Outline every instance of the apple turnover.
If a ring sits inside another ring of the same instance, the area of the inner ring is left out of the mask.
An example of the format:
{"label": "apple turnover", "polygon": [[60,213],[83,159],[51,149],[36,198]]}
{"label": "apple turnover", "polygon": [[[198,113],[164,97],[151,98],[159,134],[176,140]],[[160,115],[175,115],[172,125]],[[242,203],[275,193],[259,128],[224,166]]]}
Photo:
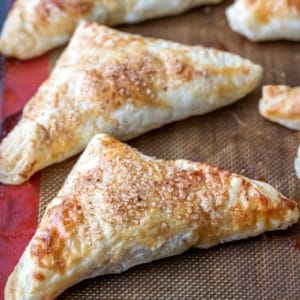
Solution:
{"label": "apple turnover", "polygon": [[299,213],[296,201],[287,199],[267,183],[248,179],[242,176],[230,173],[204,163],[200,163],[183,160],[168,161],[155,159],[145,155],[105,134],[99,134],[94,137],[72,170],[58,194],[49,204],[36,232],[6,284],[5,293],[5,300],[48,300],[53,299],[69,287],[85,279],[101,275],[122,272],[136,265],[179,254],[192,247],[207,248],[222,243],[246,238],[258,235],[266,231],[284,229],[298,221]]}

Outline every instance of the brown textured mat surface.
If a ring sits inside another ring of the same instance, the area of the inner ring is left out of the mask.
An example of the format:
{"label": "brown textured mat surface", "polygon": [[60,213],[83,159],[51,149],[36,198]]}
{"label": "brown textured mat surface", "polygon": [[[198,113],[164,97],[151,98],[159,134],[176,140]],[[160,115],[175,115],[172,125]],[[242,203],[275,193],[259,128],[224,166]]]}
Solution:
{"label": "brown textured mat surface", "polygon": [[[300,238],[300,225],[296,226],[285,232],[268,234],[257,238],[216,247],[209,250],[191,250],[179,256],[140,266],[119,275],[105,276],[87,280],[68,290],[58,299],[100,299],[104,300],[121,299],[277,299],[295,300],[300,298],[300,252],[295,246],[296,240]],[[294,174],[293,163],[300,135],[289,130],[263,120],[257,113],[257,104],[261,92],[259,89],[235,105],[205,116],[192,118],[188,120],[169,125],[145,135],[129,143],[147,154],[168,159],[182,158],[200,161],[205,161],[250,177],[267,180],[289,197],[300,199],[299,184]],[[152,21],[133,26],[123,26],[122,29],[133,32],[181,41],[190,44],[203,44],[222,48],[252,59],[265,67],[265,83],[286,83],[292,85],[300,85],[298,73],[300,68],[300,43],[279,42],[273,43],[251,44],[229,30],[224,17],[224,9],[230,3],[226,1],[224,5],[209,9],[196,9],[181,16]],[[52,199],[58,191],[75,160],[73,159],[43,171],[41,197],[41,214],[46,203]]]}

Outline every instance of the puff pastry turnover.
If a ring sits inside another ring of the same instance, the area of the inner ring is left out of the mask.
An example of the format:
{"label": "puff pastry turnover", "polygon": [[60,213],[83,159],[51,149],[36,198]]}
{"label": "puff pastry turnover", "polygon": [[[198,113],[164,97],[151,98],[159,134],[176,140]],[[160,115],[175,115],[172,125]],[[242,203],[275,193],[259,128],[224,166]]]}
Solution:
{"label": "puff pastry turnover", "polygon": [[[263,96],[259,104],[259,110],[262,116],[263,116],[271,121],[276,122],[288,128],[295,130],[300,130],[300,87],[290,88],[292,87],[281,85],[278,86],[274,85],[263,86]],[[299,146],[297,157],[295,161],[295,168],[297,176],[300,180],[300,148]]]}
{"label": "puff pastry turnover", "polygon": [[287,199],[267,183],[251,180],[206,164],[182,160],[170,161],[158,160],[144,155],[107,135],[99,134],[94,137],[71,172],[61,190],[48,206],[36,232],[15,269],[9,278],[5,290],[6,300],[52,299],[69,287],[84,279],[100,275],[121,272],[138,264],[145,263],[161,258],[179,254],[191,247],[206,248],[221,243],[255,236],[269,230],[285,229],[298,220],[299,212],[295,201]]}
{"label": "puff pastry turnover", "polygon": [[237,0],[226,11],[227,18],[232,29],[253,41],[275,40],[282,39],[298,41],[300,40],[300,0]]}
{"label": "puff pastry turnover", "polygon": [[102,24],[113,25],[124,23],[133,23],[152,18],[180,13],[190,8],[205,4],[216,4],[223,0],[120,0],[17,0],[10,13],[4,25],[0,43],[0,48],[3,55],[12,56],[22,59],[28,59],[40,55],[53,48],[66,43],[69,39],[80,20],[84,20],[96,21]]}
{"label": "puff pastry turnover", "polygon": [[259,82],[262,74],[262,68],[236,55],[202,47],[191,47],[171,42],[122,33],[94,23],[83,23],[79,27],[68,47],[59,60],[49,79],[41,86],[37,93],[25,107],[20,122],[2,142],[0,146],[0,179],[1,183],[18,184],[25,181],[35,172],[49,165],[66,159],[82,151],[93,136],[97,133],[107,133],[122,140],[127,140],[170,122],[186,118],[193,115],[203,114],[232,103],[249,93]]}

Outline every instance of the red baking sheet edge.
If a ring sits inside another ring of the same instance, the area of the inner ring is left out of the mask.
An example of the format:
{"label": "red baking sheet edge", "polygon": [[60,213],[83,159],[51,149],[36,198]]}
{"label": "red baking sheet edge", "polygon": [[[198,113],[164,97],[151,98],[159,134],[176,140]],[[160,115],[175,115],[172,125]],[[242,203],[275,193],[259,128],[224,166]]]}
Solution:
{"label": "red baking sheet edge", "polygon": [[[0,185],[0,281],[0,300],[4,300],[4,290],[5,284],[9,275],[18,261],[24,250],[34,233],[37,226],[40,184],[40,174],[36,174],[31,180],[19,186],[12,186]],[[3,86],[1,115],[2,120],[19,111],[35,92],[41,83],[48,77],[49,63],[49,57],[46,55],[37,59],[21,62],[16,60],[8,59],[4,61],[4,68],[2,82]]]}

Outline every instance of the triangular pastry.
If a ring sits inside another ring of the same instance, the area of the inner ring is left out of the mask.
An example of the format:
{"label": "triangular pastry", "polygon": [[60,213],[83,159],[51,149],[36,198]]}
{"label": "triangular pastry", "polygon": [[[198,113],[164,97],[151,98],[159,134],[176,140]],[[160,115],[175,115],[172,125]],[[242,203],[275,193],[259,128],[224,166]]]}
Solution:
{"label": "triangular pastry", "polygon": [[227,9],[226,13],[228,21],[232,29],[253,41],[277,40],[280,39],[300,41],[300,0],[237,0]]}
{"label": "triangular pastry", "polygon": [[68,41],[80,20],[85,20],[96,21],[102,24],[113,25],[124,23],[133,23],[152,18],[180,13],[189,9],[200,5],[220,3],[223,0],[133,0],[29,0],[16,0],[14,5],[4,25],[0,41],[0,52],[5,55],[23,59],[31,58],[42,54],[53,48],[64,44]]}
{"label": "triangular pastry", "polygon": [[262,68],[236,55],[203,47],[191,47],[167,41],[123,33],[92,23],[82,23],[77,30],[70,44],[57,63],[51,75],[25,107],[20,121],[0,145],[0,179],[1,183],[16,184],[24,182],[35,172],[47,166],[64,160],[82,151],[93,136],[98,133],[107,133],[122,140],[127,140],[168,123],[196,115],[203,114],[232,103],[253,90],[262,77]]}
{"label": "triangular pastry", "polygon": [[93,138],[73,169],[59,193],[50,203],[35,234],[8,280],[5,291],[6,300],[26,299],[43,300],[53,299],[69,287],[84,279],[100,275],[122,272],[136,265],[181,253],[191,247],[206,248],[225,242],[252,237],[270,230],[284,229],[298,221],[299,213],[296,201],[287,199],[267,183],[248,179],[206,164],[182,160],[171,161],[159,160],[147,156],[107,135],[99,134]]}
{"label": "triangular pastry", "polygon": [[[263,96],[259,103],[259,110],[261,115],[271,121],[279,124],[291,129],[300,131],[300,87],[291,87],[283,85],[269,85],[263,87]],[[298,149],[297,157],[294,164],[297,176],[300,180],[300,145]]]}

